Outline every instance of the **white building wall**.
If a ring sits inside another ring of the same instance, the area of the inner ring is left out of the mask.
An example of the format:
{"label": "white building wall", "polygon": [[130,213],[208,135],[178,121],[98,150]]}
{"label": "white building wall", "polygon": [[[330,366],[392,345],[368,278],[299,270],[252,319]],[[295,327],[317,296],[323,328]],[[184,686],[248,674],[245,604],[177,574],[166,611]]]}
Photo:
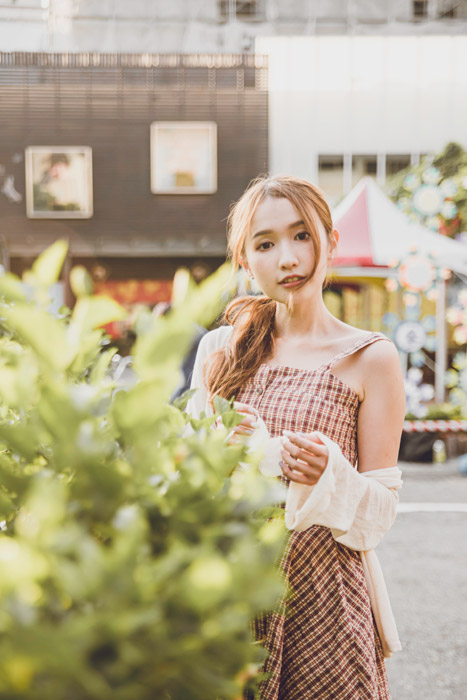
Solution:
{"label": "white building wall", "polygon": [[[256,14],[247,17],[242,10],[245,0],[221,4],[221,0],[1,0],[0,5],[0,51],[138,52],[227,53],[254,52],[256,38],[264,36],[358,35],[467,34],[467,0],[427,0],[425,17],[415,17],[413,0],[256,0]],[[221,8],[231,7],[229,17],[222,16]],[[448,8],[454,8],[455,18],[445,17]]]}
{"label": "white building wall", "polygon": [[457,141],[467,146],[467,36],[428,36],[384,37],[341,36],[337,37],[267,38],[257,40],[256,51],[269,56],[270,126],[270,166],[272,173],[288,172],[317,181],[319,154],[325,154],[357,154],[410,154],[414,157],[442,149],[448,141]]}

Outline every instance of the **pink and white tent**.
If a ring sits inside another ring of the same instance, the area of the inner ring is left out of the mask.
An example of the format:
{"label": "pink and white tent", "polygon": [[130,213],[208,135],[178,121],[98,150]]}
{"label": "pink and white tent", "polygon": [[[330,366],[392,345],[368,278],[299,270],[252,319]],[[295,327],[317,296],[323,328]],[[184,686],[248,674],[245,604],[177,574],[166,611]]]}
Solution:
{"label": "pink and white tent", "polygon": [[[415,248],[420,253],[432,255],[437,266],[448,269],[456,273],[467,276],[467,246],[451,239],[431,231],[420,224],[412,221],[385,195],[371,178],[367,177],[362,179],[333,212],[334,225],[340,234],[337,256],[333,262],[338,276],[384,277],[394,273],[388,266],[394,261],[400,261]],[[447,355],[446,322],[445,315],[446,297],[445,284],[440,281],[437,288],[436,317],[437,348],[435,362],[435,384],[436,400],[441,403],[444,399],[444,379]]]}
{"label": "pink and white tent", "polygon": [[[420,224],[412,221],[387,197],[371,178],[365,176],[333,211],[334,225],[340,235],[337,256],[333,262],[336,267],[354,267],[365,268],[386,267],[393,261],[403,259],[414,247],[419,252],[433,255],[439,266],[467,276],[467,246],[451,239],[431,231]],[[365,271],[361,270],[360,274],[364,277]]]}

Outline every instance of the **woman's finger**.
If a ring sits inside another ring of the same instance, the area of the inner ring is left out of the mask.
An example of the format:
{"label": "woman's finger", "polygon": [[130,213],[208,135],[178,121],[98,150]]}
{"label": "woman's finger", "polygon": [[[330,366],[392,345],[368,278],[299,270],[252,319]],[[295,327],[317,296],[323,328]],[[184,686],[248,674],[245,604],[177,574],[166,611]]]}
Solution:
{"label": "woman's finger", "polygon": [[309,476],[305,476],[304,474],[297,472],[290,468],[285,462],[281,462],[281,466],[283,475],[291,481],[302,484],[307,485],[313,485],[318,482],[318,478],[313,478]]}
{"label": "woman's finger", "polygon": [[315,455],[304,449],[295,445],[288,439],[284,437],[281,440],[281,445],[290,455],[296,459],[301,459],[306,462],[310,462],[315,459]]}
{"label": "woman's finger", "polygon": [[323,455],[328,456],[329,452],[327,447],[324,443],[315,441],[310,435],[306,436],[290,431],[284,431],[284,436],[293,444],[317,456],[321,456]]}
{"label": "woman's finger", "polygon": [[250,415],[244,415],[243,419],[239,425],[244,425],[250,427],[254,427],[254,428],[258,427],[257,417],[253,415],[249,414]]}
{"label": "woman's finger", "polygon": [[291,468],[307,476],[320,476],[323,470],[317,465],[311,465],[293,458],[290,454],[283,450],[282,449],[281,454],[283,462],[287,464]]}
{"label": "woman's finger", "polygon": [[247,413],[252,415],[256,417],[260,417],[258,411],[248,404],[243,403],[235,401],[234,400],[233,407],[237,412],[242,413]]}
{"label": "woman's finger", "polygon": [[251,435],[254,433],[254,429],[248,425],[245,425],[241,423],[236,426],[232,429],[232,431],[238,434]]}

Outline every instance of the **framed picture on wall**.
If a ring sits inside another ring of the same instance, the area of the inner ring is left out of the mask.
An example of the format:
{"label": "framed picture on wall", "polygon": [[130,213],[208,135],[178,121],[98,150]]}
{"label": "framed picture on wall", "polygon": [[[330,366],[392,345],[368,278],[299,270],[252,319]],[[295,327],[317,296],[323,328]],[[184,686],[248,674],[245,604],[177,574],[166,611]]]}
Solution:
{"label": "framed picture on wall", "polygon": [[32,218],[90,218],[93,213],[92,166],[92,149],[87,146],[62,146],[58,147],[38,146],[31,146],[26,149],[25,156],[26,180],[26,201],[27,217]]}
{"label": "framed picture on wall", "polygon": [[151,191],[156,194],[210,194],[217,191],[217,125],[213,122],[152,122],[151,127]]}

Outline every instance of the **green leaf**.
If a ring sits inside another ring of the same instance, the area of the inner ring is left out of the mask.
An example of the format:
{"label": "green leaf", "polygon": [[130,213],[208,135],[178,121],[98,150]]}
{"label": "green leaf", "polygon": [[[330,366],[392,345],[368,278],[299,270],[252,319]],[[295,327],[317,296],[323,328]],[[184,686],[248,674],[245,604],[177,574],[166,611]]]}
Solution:
{"label": "green leaf", "polygon": [[210,427],[215,421],[215,416],[206,416],[203,411],[199,419],[192,418],[190,415],[189,422],[194,431],[200,431],[204,428]]}
{"label": "green leaf", "polygon": [[7,302],[22,301],[26,301],[26,294],[23,285],[17,276],[10,273],[5,274],[0,276],[0,296]]}
{"label": "green leaf", "polygon": [[208,328],[223,310],[226,304],[234,294],[236,289],[236,281],[232,273],[232,267],[230,263],[226,263],[221,266],[209,277],[205,280],[197,287],[190,292],[190,296],[184,301],[184,308],[185,314],[190,316],[195,322],[204,327]]}
{"label": "green leaf", "polygon": [[117,348],[114,347],[100,353],[93,367],[92,368],[90,378],[92,382],[99,382],[103,381],[106,375],[111,363],[112,359],[117,352]]}
{"label": "green leaf", "polygon": [[227,429],[231,429],[238,425],[242,422],[243,418],[244,417],[237,412],[238,411],[232,410],[222,414],[222,420],[223,424]]}
{"label": "green leaf", "polygon": [[14,332],[24,343],[31,347],[40,359],[51,369],[62,370],[69,366],[76,352],[68,342],[65,328],[61,322],[42,309],[35,307],[31,304],[17,303],[14,308],[2,308],[0,314],[8,328]]}
{"label": "green leaf", "polygon": [[68,242],[65,240],[57,240],[42,253],[34,262],[31,269],[31,274],[27,276],[27,283],[31,282],[45,288],[49,287],[58,281],[62,267],[68,251]]}
{"label": "green leaf", "polygon": [[70,284],[74,295],[78,298],[90,295],[93,293],[93,282],[88,272],[84,266],[74,266],[70,273]]}
{"label": "green leaf", "polygon": [[188,269],[184,268],[179,268],[176,272],[173,279],[172,294],[172,306],[176,308],[182,306],[187,300],[195,288],[195,283]]}
{"label": "green leaf", "polygon": [[145,426],[154,424],[154,418],[164,412],[164,400],[166,400],[166,387],[162,379],[148,382],[141,382],[133,387],[129,392],[121,391],[116,394],[113,409],[115,418],[119,426],[123,429],[139,429]]}
{"label": "green leaf", "polygon": [[0,396],[3,403],[10,407],[21,408],[30,407],[31,403],[36,401],[36,386],[38,371],[36,363],[29,357],[18,363],[17,367],[0,366]]}
{"label": "green leaf", "polygon": [[139,335],[134,347],[134,368],[139,377],[146,379],[155,379],[169,367],[176,370],[176,376],[172,389],[176,387],[178,376],[178,369],[196,333],[196,326],[187,320],[185,313],[172,312],[166,316],[147,319],[149,328]]}
{"label": "green leaf", "polygon": [[72,314],[72,324],[82,333],[95,329],[111,322],[124,320],[127,317],[128,313],[119,303],[110,297],[100,296],[82,297],[78,299]]}
{"label": "green leaf", "polygon": [[198,389],[189,389],[184,392],[173,401],[173,406],[178,409],[182,411],[186,408],[188,402],[191,398],[193,396],[197,393]]}
{"label": "green leaf", "polygon": [[31,461],[35,458],[41,446],[41,436],[38,430],[31,426],[20,424],[0,424],[0,441],[11,450],[16,453]]}
{"label": "green leaf", "polygon": [[69,368],[74,375],[80,378],[95,361],[102,349],[102,342],[104,331],[101,329],[86,333],[80,337],[78,328],[75,326],[69,328],[69,336],[78,347],[78,351],[73,360]]}
{"label": "green leaf", "polygon": [[220,396],[215,396],[213,401],[216,412],[221,415],[232,410],[233,402],[224,398]]}

